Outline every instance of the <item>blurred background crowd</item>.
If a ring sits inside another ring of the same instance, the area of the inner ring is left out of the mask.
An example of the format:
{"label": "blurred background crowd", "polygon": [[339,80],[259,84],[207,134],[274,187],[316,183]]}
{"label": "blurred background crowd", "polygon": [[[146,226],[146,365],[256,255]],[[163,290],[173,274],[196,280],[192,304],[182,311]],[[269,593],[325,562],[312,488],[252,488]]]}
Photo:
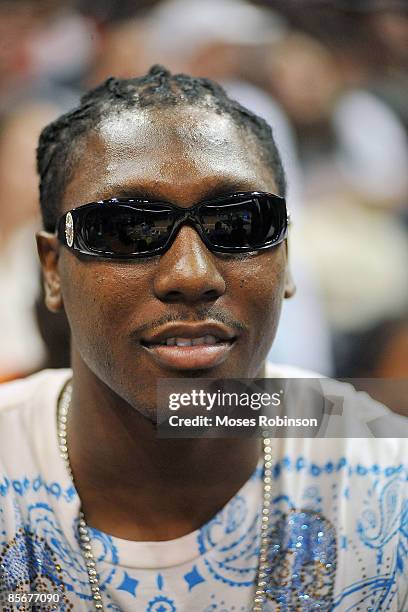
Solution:
{"label": "blurred background crowd", "polygon": [[[289,184],[288,203],[293,219],[289,244],[292,267],[298,290],[296,297],[284,303],[280,328],[269,359],[340,377],[408,379],[408,4],[406,0],[273,0],[248,2],[244,0],[0,0],[0,382],[44,368],[69,365],[69,343],[65,315],[49,315],[42,304],[40,276],[33,231],[39,227],[38,180],[35,170],[35,146],[42,127],[77,103],[82,92],[110,76],[129,77],[144,74],[152,64],[159,63],[174,71],[209,77],[221,82],[230,95],[271,123],[285,165]],[[397,396],[393,408],[403,410]]]}

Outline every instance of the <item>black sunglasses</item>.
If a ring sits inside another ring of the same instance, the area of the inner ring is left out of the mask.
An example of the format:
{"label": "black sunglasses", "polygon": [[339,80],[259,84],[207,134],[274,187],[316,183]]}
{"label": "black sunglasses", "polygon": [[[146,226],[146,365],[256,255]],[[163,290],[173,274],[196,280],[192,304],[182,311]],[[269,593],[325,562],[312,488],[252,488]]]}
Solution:
{"label": "black sunglasses", "polygon": [[146,257],[163,254],[170,247],[181,225],[186,223],[194,227],[207,247],[214,253],[239,253],[263,250],[279,244],[286,238],[289,219],[287,213],[285,199],[273,194],[262,192],[246,192],[232,194],[201,202],[189,208],[183,208],[170,203],[134,198],[113,198],[83,205],[64,214],[58,222],[57,231],[59,239],[64,245],[83,254],[112,259]]}

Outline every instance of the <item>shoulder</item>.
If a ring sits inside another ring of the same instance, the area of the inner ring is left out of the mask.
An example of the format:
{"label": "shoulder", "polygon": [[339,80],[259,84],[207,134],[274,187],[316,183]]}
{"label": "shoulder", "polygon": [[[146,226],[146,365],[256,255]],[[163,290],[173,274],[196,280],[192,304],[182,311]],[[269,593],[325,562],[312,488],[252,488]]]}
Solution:
{"label": "shoulder", "polygon": [[65,383],[71,376],[71,370],[45,370],[27,378],[0,385],[0,495],[1,493],[1,484],[4,479],[20,478],[21,474],[26,475],[38,470],[40,463],[46,472],[47,466],[43,466],[53,454],[47,451],[48,446],[52,447],[54,436],[56,402]]}
{"label": "shoulder", "polygon": [[45,370],[23,379],[15,380],[11,382],[0,384],[0,420],[2,421],[17,411],[23,410],[37,403],[45,400],[49,393],[61,387],[65,381],[70,377],[70,370],[65,369],[59,370]]}
{"label": "shoulder", "polygon": [[314,378],[318,379],[325,378],[325,376],[316,372],[309,370],[286,364],[277,364],[270,362],[266,362],[265,366],[266,378],[297,378],[301,379],[306,378]]}
{"label": "shoulder", "polygon": [[24,455],[37,440],[39,446],[43,442],[39,439],[46,434],[46,429],[52,426],[52,415],[59,395],[65,383],[71,376],[71,370],[66,369],[62,370],[45,370],[24,379],[14,381],[0,385],[0,462],[8,462],[17,461],[18,457]]}
{"label": "shoulder", "polygon": [[[321,437],[330,438],[351,438],[400,439],[400,443],[404,446],[403,442],[408,436],[408,419],[391,411],[388,407],[376,400],[365,392],[357,391],[351,383],[335,380],[311,371],[305,370],[292,366],[268,363],[266,367],[266,378],[284,379],[288,380],[287,387],[291,392],[285,394],[290,400],[290,410],[299,410],[303,413],[309,410],[320,408],[325,418],[325,427]],[[395,449],[400,444],[396,440],[392,442]]]}

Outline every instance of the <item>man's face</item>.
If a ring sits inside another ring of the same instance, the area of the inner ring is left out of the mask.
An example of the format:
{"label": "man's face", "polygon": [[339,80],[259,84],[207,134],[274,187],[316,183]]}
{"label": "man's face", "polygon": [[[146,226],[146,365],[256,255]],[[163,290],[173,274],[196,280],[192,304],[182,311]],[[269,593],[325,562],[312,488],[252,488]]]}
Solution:
{"label": "man's face", "polygon": [[[55,270],[48,270],[48,279],[55,285],[47,304],[55,309],[56,293],[60,292],[70,325],[75,362],[88,369],[118,396],[145,415],[153,416],[156,406],[156,383],[158,378],[196,377],[217,378],[253,377],[262,373],[262,366],[275,335],[283,296],[287,292],[285,244],[257,253],[237,256],[216,254],[209,251],[193,227],[183,225],[170,248],[164,255],[139,260],[125,261],[76,257],[73,252],[61,246]],[[127,111],[106,120],[91,134],[86,137],[62,203],[63,212],[85,203],[113,197],[142,195],[187,208],[209,197],[240,191],[260,190],[277,193],[277,188],[270,170],[261,159],[259,148],[253,138],[238,128],[228,116],[219,115],[212,111],[187,107],[174,107],[169,109]],[[190,340],[205,337],[197,346],[159,346],[165,342],[186,337]]]}

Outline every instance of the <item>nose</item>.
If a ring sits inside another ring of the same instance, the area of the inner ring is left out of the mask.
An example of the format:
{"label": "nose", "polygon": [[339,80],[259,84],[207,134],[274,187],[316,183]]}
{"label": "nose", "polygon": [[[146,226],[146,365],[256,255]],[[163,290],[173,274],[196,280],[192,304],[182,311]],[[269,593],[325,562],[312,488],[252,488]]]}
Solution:
{"label": "nose", "polygon": [[202,241],[195,229],[186,225],[181,227],[170,249],[162,255],[159,261],[154,280],[154,293],[160,300],[168,302],[179,302],[192,303],[213,301],[225,293],[226,283],[217,266],[215,258]]}

